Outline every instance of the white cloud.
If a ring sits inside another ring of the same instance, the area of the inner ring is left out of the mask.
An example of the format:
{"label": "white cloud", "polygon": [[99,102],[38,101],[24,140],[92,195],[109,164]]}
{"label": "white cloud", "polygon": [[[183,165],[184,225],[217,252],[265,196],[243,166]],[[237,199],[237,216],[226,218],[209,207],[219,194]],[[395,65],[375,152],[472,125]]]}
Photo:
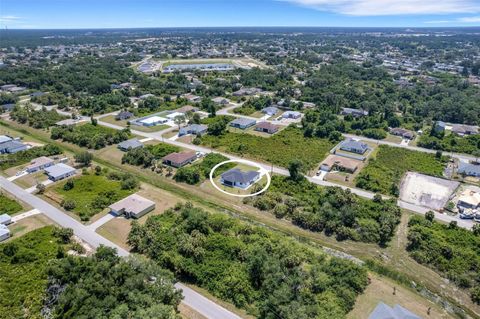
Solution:
{"label": "white cloud", "polygon": [[480,3],[476,0],[278,0],[313,8],[322,11],[328,11],[355,16],[382,16],[395,15],[436,14],[469,13],[480,12]]}
{"label": "white cloud", "polygon": [[480,23],[480,16],[475,16],[477,17],[467,17],[459,18],[458,20],[459,22],[472,23]]}

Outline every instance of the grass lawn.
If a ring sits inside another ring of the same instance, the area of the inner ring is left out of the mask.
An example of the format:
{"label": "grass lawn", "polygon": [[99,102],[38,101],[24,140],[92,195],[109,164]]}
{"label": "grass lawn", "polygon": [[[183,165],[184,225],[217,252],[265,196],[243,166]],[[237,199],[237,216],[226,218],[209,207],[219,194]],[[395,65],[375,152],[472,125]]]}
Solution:
{"label": "grass lawn", "polygon": [[82,220],[87,220],[94,215],[102,211],[107,206],[135,192],[135,190],[127,190],[121,189],[121,182],[116,180],[111,180],[102,175],[100,176],[91,173],[88,175],[84,175],[72,179],[74,182],[74,187],[70,190],[64,190],[64,186],[68,181],[64,181],[51,188],[49,188],[47,192],[50,198],[54,199],[57,203],[61,203],[63,201],[73,201],[75,204],[75,208],[71,210],[78,215],[79,215]]}
{"label": "grass lawn", "polygon": [[0,214],[6,214],[13,215],[22,211],[23,207],[16,201],[0,193]]}
{"label": "grass lawn", "polygon": [[[21,318],[38,319],[43,318],[40,313],[43,303],[47,281],[46,267],[49,261],[56,258],[57,252],[62,246],[53,235],[53,226],[48,226],[33,231],[19,238],[12,240],[7,244],[0,244],[0,297],[0,301],[1,317],[5,319],[16,319]],[[15,245],[18,249],[12,254],[8,254],[6,249],[2,249],[8,245]]]}
{"label": "grass lawn", "polygon": [[247,133],[232,133],[228,132],[221,136],[215,136],[207,135],[202,137],[202,144],[219,150],[242,155],[246,157],[271,163],[284,167],[287,167],[290,161],[297,159],[301,160],[305,165],[307,169],[312,169],[325,158],[328,151],[335,145],[326,139],[312,138],[305,138],[299,129],[292,127],[287,128],[269,138],[258,137]]}
{"label": "grass lawn", "polygon": [[368,190],[385,194],[389,194],[398,196],[400,181],[407,171],[411,171],[425,174],[433,176],[442,176],[445,166],[446,158],[438,159],[432,154],[404,149],[396,147],[392,147],[385,145],[380,145],[377,150],[372,156],[368,162],[367,166],[360,172],[356,179],[356,186]]}

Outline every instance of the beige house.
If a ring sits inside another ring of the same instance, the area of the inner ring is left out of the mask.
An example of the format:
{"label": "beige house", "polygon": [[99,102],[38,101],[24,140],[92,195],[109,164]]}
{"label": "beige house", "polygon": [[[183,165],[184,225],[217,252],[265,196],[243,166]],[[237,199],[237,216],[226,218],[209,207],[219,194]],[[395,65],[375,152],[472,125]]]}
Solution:
{"label": "beige house", "polygon": [[109,206],[111,213],[118,215],[124,215],[128,218],[139,218],[149,212],[155,209],[155,202],[154,202],[136,194],[133,194]]}

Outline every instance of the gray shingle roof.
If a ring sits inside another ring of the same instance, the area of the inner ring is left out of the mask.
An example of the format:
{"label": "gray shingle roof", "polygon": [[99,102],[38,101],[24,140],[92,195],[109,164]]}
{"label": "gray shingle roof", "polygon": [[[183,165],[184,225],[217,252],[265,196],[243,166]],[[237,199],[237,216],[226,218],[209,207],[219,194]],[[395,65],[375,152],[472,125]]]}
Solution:
{"label": "gray shingle roof", "polygon": [[122,149],[133,149],[141,147],[143,147],[143,144],[137,139],[131,139],[122,142],[118,144],[118,147]]}
{"label": "gray shingle roof", "polygon": [[252,171],[242,172],[241,170],[237,169],[232,169],[222,174],[221,176],[223,180],[232,183],[239,183],[246,184],[250,182],[256,178],[259,174],[260,173],[256,171]]}
{"label": "gray shingle roof", "polygon": [[399,305],[395,305],[394,307],[391,307],[382,302],[381,301],[367,319],[422,319],[422,318],[413,313]]}
{"label": "gray shingle roof", "polygon": [[468,163],[460,161],[458,164],[458,173],[462,174],[463,173],[468,173],[472,174],[472,173],[477,176],[480,176],[480,164],[476,165],[471,163]]}
{"label": "gray shingle roof", "polygon": [[234,125],[245,126],[249,125],[253,125],[257,122],[256,121],[252,119],[242,118],[238,118],[234,120],[229,124]]}

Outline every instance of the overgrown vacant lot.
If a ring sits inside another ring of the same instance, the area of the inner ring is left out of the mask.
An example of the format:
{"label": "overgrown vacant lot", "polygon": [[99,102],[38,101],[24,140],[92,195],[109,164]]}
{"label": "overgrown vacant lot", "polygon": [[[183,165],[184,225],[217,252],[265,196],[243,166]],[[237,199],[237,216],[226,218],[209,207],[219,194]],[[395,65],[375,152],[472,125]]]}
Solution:
{"label": "overgrown vacant lot", "polygon": [[146,254],[158,262],[160,266],[170,269],[182,279],[196,284],[206,289],[216,296],[246,310],[254,316],[261,318],[344,318],[354,305],[356,297],[361,294],[367,285],[367,277],[366,270],[350,261],[328,256],[322,252],[300,243],[288,237],[219,213],[211,214],[187,204],[182,206],[177,206],[177,211],[170,210],[161,215],[149,217],[144,225],[134,222],[128,239],[136,251]]}
{"label": "overgrown vacant lot", "polygon": [[25,235],[6,244],[0,245],[0,309],[2,309],[1,317],[5,319],[12,319],[25,318],[38,319],[43,318],[40,314],[47,285],[47,277],[46,270],[48,262],[53,259],[57,258],[59,251],[62,251],[62,245],[54,234],[54,226],[48,226],[43,228],[35,230]]}
{"label": "overgrown vacant lot", "polygon": [[241,134],[227,132],[220,136],[215,136],[207,135],[202,137],[202,144],[206,146],[221,150],[272,163],[280,166],[287,167],[290,161],[297,159],[302,161],[308,169],[313,169],[317,164],[323,160],[328,152],[333,146],[335,145],[326,139],[304,137],[302,131],[293,127],[289,127],[269,138],[265,138],[245,133]]}
{"label": "overgrown vacant lot", "polygon": [[384,245],[390,240],[393,235],[397,225],[400,221],[401,212],[394,200],[383,200],[379,198],[372,200],[362,198],[340,188],[328,187],[322,187],[304,180],[294,182],[291,178],[280,176],[273,176],[271,185],[268,191],[262,195],[252,198],[248,198],[243,201],[263,211],[268,211],[272,213],[278,218],[287,218],[300,227],[317,232],[323,232],[328,235],[335,235],[338,241],[348,239],[356,241],[376,243]]}
{"label": "overgrown vacant lot", "polygon": [[0,215],[3,214],[8,214],[12,215],[17,213],[21,211],[22,210],[22,206],[17,202],[15,200],[11,199],[0,193]]}
{"label": "overgrown vacant lot", "polygon": [[433,154],[409,150],[401,148],[382,145],[378,148],[378,152],[375,157],[370,159],[366,167],[358,175],[356,181],[356,186],[371,191],[398,196],[399,192],[399,184],[402,177],[407,171],[411,171],[425,174],[433,176],[442,176],[445,165],[446,157],[439,159]]}
{"label": "overgrown vacant lot", "polygon": [[413,216],[409,223],[408,245],[407,248],[411,255],[417,262],[427,265],[440,273],[445,277],[454,282],[460,287],[470,289],[472,301],[480,305],[480,278],[479,274],[480,258],[480,232],[478,228],[471,231],[461,228],[430,221],[420,216]]}
{"label": "overgrown vacant lot", "polygon": [[54,127],[51,131],[51,138],[55,140],[60,139],[83,147],[87,147],[93,149],[100,149],[108,145],[115,144],[128,139],[131,135],[128,129],[120,130],[122,131],[88,123],[87,124],[65,127]]}
{"label": "overgrown vacant lot", "polygon": [[[87,175],[85,175],[65,181],[57,185],[53,189],[53,198],[61,202],[61,204],[66,210],[70,210],[79,215],[82,220],[87,220],[94,215],[100,212],[111,204],[131,194],[137,189],[138,185],[137,181],[133,179],[130,175],[124,175],[113,172],[97,175],[92,172]],[[60,195],[61,199],[55,198],[56,194]],[[47,194],[49,197],[51,191],[49,190]]]}

